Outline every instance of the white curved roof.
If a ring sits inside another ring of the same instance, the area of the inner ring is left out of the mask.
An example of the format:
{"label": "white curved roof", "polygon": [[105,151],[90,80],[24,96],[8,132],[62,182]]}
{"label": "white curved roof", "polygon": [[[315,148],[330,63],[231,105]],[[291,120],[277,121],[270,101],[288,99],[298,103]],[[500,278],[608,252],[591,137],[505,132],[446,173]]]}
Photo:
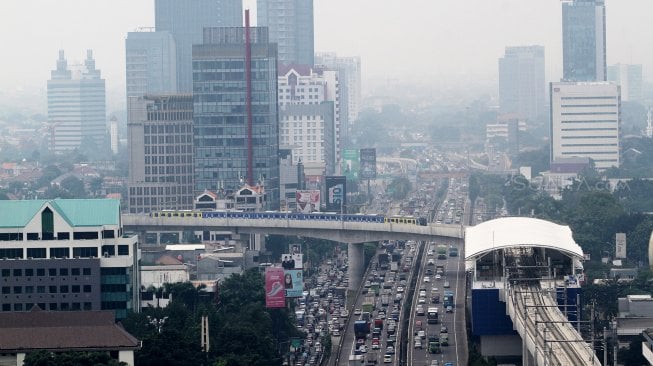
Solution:
{"label": "white curved roof", "polygon": [[469,259],[497,249],[515,247],[541,247],[558,250],[568,255],[583,258],[583,252],[580,246],[573,239],[571,229],[567,226],[560,225],[540,219],[521,217],[507,217],[487,221],[475,226],[465,228],[465,259]]}

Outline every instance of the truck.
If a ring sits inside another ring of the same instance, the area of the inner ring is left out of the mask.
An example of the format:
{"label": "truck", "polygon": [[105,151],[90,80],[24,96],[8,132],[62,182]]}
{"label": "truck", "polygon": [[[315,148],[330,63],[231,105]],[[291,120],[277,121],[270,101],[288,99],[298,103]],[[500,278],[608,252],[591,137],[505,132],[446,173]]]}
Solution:
{"label": "truck", "polygon": [[438,274],[443,275],[444,273],[444,266],[443,264],[440,264],[436,265],[436,274]]}
{"label": "truck", "polygon": [[364,365],[364,356],[359,354],[360,355],[355,355],[353,354],[349,356],[349,359],[348,366],[360,366]]}
{"label": "truck", "polygon": [[374,309],[375,299],[374,295],[366,295],[363,301],[362,306],[362,311],[365,312],[371,313]]}
{"label": "truck", "polygon": [[377,319],[374,319],[374,327],[377,328],[383,329],[383,320],[379,318],[375,318]]}
{"label": "truck", "polygon": [[390,258],[390,257],[387,253],[383,253],[378,255],[378,259],[379,267],[381,270],[387,270],[389,266]]}
{"label": "truck", "polygon": [[361,320],[356,320],[354,323],[354,328],[355,338],[357,339],[366,338],[367,336],[370,332],[370,325],[369,321]]}
{"label": "truck", "polygon": [[446,259],[447,257],[447,246],[444,244],[439,244],[437,247],[437,258],[440,259]]}
{"label": "truck", "polygon": [[454,307],[455,305],[454,295],[452,291],[448,290],[446,290],[445,292],[444,290],[443,305],[445,308],[449,306]]}
{"label": "truck", "polygon": [[430,324],[437,324],[438,322],[438,309],[435,307],[429,307],[427,310],[427,323]]}
{"label": "truck", "polygon": [[394,262],[390,262],[390,270],[395,272],[398,271],[398,263],[393,261]]}
{"label": "truck", "polygon": [[429,335],[428,340],[428,347],[429,353],[434,354],[438,354],[442,352],[440,342],[440,340],[437,335]]}
{"label": "truck", "polygon": [[381,306],[386,307],[389,305],[389,295],[385,294],[384,294],[382,295],[381,296]]}

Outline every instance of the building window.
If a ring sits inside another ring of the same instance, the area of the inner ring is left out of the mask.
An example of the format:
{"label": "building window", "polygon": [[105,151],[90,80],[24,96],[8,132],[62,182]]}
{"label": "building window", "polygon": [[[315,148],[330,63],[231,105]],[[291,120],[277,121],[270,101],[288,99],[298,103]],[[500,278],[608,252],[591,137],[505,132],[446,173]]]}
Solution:
{"label": "building window", "polygon": [[30,258],[46,258],[46,248],[27,248],[27,257]]}
{"label": "building window", "polygon": [[69,287],[66,285],[62,285],[59,287],[60,293],[64,293],[64,294],[69,292]]}
{"label": "building window", "polygon": [[34,287],[32,286],[26,286],[25,288],[25,292],[26,294],[30,294],[34,292]]}
{"label": "building window", "polygon": [[25,269],[25,276],[32,277],[30,276],[34,276],[34,270],[30,268],[29,269]]}
{"label": "building window", "polygon": [[48,270],[49,276],[56,276],[57,274],[57,269],[55,268],[49,268]]}
{"label": "building window", "polygon": [[60,268],[59,271],[59,275],[62,276],[68,276],[68,268]]}
{"label": "building window", "polygon": [[70,309],[70,305],[67,303],[62,303],[61,302],[60,307],[62,311],[66,311]]}
{"label": "building window", "polygon": [[14,311],[23,311],[23,304],[19,303],[15,303],[14,306]]}
{"label": "building window", "polygon": [[10,294],[11,292],[11,288],[8,286],[3,286],[2,289],[2,294]]}
{"label": "building window", "polygon": [[91,293],[92,291],[92,286],[90,285],[84,285],[83,288],[83,292],[86,293]]}
{"label": "building window", "polygon": [[74,293],[80,293],[80,286],[78,285],[72,285],[71,288],[71,292]]}
{"label": "building window", "polygon": [[14,286],[13,288],[14,294],[21,294],[22,292],[22,287],[20,286]]}
{"label": "building window", "polygon": [[50,257],[53,258],[69,258],[70,254],[69,248],[50,248]]}
{"label": "building window", "polygon": [[49,286],[49,293],[54,294],[58,293],[57,292],[57,286]]}
{"label": "building window", "polygon": [[49,207],[46,207],[41,214],[41,220],[42,232],[43,240],[54,240],[54,222],[53,213]]}
{"label": "building window", "polygon": [[7,312],[11,311],[11,304],[3,304],[2,307],[2,311]]}
{"label": "building window", "polygon": [[36,269],[37,276],[45,276],[45,269],[43,268],[37,268],[37,271]]}
{"label": "building window", "polygon": [[80,274],[80,268],[72,268],[71,271],[71,275],[74,276],[79,276]]}
{"label": "building window", "polygon": [[14,269],[13,272],[13,276],[16,277],[22,277],[22,269]]}
{"label": "building window", "polygon": [[86,276],[90,276],[91,274],[91,268],[83,268],[83,275]]}
{"label": "building window", "polygon": [[[37,286],[37,293],[45,293],[45,286]],[[43,308],[44,310],[46,309],[44,308]]]}
{"label": "building window", "polygon": [[119,245],[118,248],[118,255],[129,255],[129,246],[127,245]]}
{"label": "building window", "polygon": [[49,310],[58,310],[58,308],[57,303],[50,303],[49,306]]}
{"label": "building window", "polygon": [[84,302],[83,307],[84,310],[92,310],[92,303],[90,302]]}

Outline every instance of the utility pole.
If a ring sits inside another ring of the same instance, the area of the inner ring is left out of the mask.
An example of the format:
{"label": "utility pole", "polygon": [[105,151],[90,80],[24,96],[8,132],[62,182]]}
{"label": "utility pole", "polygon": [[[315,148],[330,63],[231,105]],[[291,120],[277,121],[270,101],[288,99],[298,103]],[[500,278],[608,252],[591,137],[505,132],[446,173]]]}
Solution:
{"label": "utility pole", "polygon": [[603,350],[603,365],[606,366],[607,366],[607,346],[608,348],[607,341],[607,329],[605,326],[603,329],[603,341],[604,345]]}

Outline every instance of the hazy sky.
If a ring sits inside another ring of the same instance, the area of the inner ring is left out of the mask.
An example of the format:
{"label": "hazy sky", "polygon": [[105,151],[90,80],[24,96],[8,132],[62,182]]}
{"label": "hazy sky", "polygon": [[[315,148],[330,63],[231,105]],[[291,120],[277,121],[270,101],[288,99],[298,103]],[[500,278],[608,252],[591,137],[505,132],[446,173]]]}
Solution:
{"label": "hazy sky", "polygon": [[[362,57],[363,77],[412,78],[434,83],[478,77],[492,80],[497,78],[497,58],[503,55],[504,46],[538,44],[546,47],[547,80],[558,80],[561,74],[561,0],[315,0],[315,51],[335,51],[342,55],[358,55]],[[44,88],[50,72],[55,66],[58,49],[64,49],[69,62],[83,60],[86,49],[94,49],[96,67],[100,69],[109,89],[117,90],[124,86],[124,41],[126,34],[139,26],[154,26],[154,0],[0,0],[0,44],[2,48],[0,74],[0,89],[6,92],[16,88]],[[647,77],[653,76],[653,48],[650,40],[653,32],[648,25],[653,13],[653,0],[606,0],[608,63],[642,63]],[[255,0],[245,0],[245,4],[255,11]]]}

